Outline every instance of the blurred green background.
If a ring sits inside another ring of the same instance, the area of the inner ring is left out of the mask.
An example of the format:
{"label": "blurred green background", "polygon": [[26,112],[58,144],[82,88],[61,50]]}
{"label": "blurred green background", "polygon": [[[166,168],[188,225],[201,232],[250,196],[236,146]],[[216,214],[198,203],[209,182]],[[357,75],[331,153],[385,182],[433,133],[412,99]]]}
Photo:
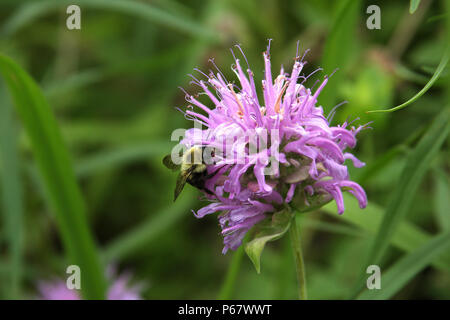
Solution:
{"label": "blurred green background", "polygon": [[[269,244],[262,256],[262,272],[258,275],[242,251],[221,255],[222,239],[215,215],[198,220],[190,213],[205,204],[197,200],[200,193],[188,186],[175,204],[172,199],[176,176],[163,167],[160,159],[171,150],[170,134],[174,129],[192,126],[175,108],[187,106],[179,86],[196,93],[187,75],[196,67],[206,71],[213,66],[208,61],[211,57],[228,78],[233,78],[230,66],[233,62],[229,48],[240,43],[259,84],[262,78],[263,64],[262,53],[266,47],[268,38],[272,38],[271,55],[274,73],[282,63],[287,70],[291,69],[298,39],[302,50],[308,49],[306,75],[322,66],[325,70],[308,79],[307,86],[338,68],[318,100],[327,112],[344,99],[349,102],[338,109],[333,125],[359,116],[361,124],[372,121],[372,129],[361,132],[355,154],[368,166],[350,172],[351,177],[365,188],[371,205],[362,211],[347,197],[345,214],[338,217],[334,205],[302,217],[299,222],[303,239],[309,296],[313,299],[344,299],[350,296],[363,269],[363,261],[377,232],[376,221],[384,213],[400,183],[400,175],[410,154],[439,112],[448,106],[448,66],[426,94],[404,109],[393,113],[365,114],[369,110],[390,108],[411,98],[428,82],[439,63],[448,42],[446,38],[444,1],[423,0],[412,15],[409,1],[311,1],[241,0],[65,1],[4,1],[0,3],[0,52],[14,60],[35,80],[54,114],[83,196],[90,230],[97,245],[97,253],[104,265],[112,263],[133,273],[133,280],[144,285],[144,299],[214,299],[220,297],[243,299],[296,299],[296,285],[292,254],[288,237]],[[48,198],[29,137],[14,109],[10,91],[2,79],[0,85],[1,204],[0,227],[0,298],[34,298],[38,279],[64,278],[68,263],[57,222]],[[449,183],[449,137],[431,158],[404,218],[410,228],[432,235],[450,228]],[[402,299],[450,299],[450,268],[448,263],[434,263],[415,275],[392,297]],[[410,240],[396,228],[392,243],[383,259],[382,272],[412,250],[407,246],[419,238],[408,232]],[[67,30],[67,4],[78,4],[81,9],[81,30]],[[381,8],[381,30],[368,30],[366,8],[373,3]]]}

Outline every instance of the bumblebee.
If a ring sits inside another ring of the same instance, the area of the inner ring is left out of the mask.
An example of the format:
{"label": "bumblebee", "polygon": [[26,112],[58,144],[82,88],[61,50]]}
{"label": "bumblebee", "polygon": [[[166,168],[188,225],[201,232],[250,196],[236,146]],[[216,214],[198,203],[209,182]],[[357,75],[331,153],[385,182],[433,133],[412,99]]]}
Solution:
{"label": "bumblebee", "polygon": [[213,176],[215,172],[208,174],[206,165],[203,160],[203,155],[204,147],[194,146],[187,150],[183,155],[181,165],[178,165],[173,162],[170,154],[163,158],[163,163],[165,166],[173,171],[179,170],[179,174],[176,182],[176,186],[174,192],[174,201],[175,201],[183,189],[186,183],[188,183],[196,188],[209,194],[213,194],[210,190],[206,189],[205,184],[206,180]]}

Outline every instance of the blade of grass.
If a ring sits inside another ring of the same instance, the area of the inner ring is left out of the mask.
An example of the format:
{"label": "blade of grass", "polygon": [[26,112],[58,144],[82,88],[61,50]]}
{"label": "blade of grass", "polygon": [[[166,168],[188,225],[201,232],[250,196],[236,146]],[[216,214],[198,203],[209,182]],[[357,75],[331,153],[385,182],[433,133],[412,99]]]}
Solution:
{"label": "blade of grass", "polygon": [[[431,161],[438,151],[441,145],[444,141],[450,128],[450,108],[445,108],[434,121],[428,130],[408,156],[402,174],[387,208],[381,224],[378,230],[370,251],[363,267],[364,271],[366,266],[375,264],[379,265],[384,254],[385,253],[398,226],[406,215],[412,203],[414,196],[425,173],[428,168]],[[365,281],[362,275],[359,284],[358,282],[357,292],[361,291],[365,285]]]}
{"label": "blade of grass", "polygon": [[[104,249],[102,257],[104,261],[115,261],[127,257],[140,249],[168,230],[187,213],[195,202],[195,198],[190,191],[185,190],[176,203],[159,212],[154,214],[134,229],[116,239]],[[208,43],[203,39],[197,39],[188,49],[186,53],[186,73],[195,65]],[[214,8],[215,2],[209,2],[205,9],[203,21],[212,14],[210,13]],[[77,169],[87,174],[89,170],[83,169]]]}
{"label": "blade of grass", "polygon": [[413,15],[406,11],[397,18],[398,21],[387,44],[386,48],[388,48],[391,61],[398,61],[406,51],[418,30],[423,24],[423,20],[430,7],[432,0],[424,0],[422,4],[415,14]]}
{"label": "blade of grass", "polygon": [[450,128],[449,123],[450,113],[450,109],[446,108],[437,118],[429,129],[409,155],[404,169],[401,175],[399,183],[396,188],[393,197],[388,206],[382,224],[381,224],[376,238],[372,247],[372,251],[370,255],[370,264],[378,263],[388,246],[390,238],[410,208],[415,193],[431,161],[438,151],[441,145],[447,136]]}
{"label": "blade of grass", "polygon": [[342,224],[331,223],[324,221],[316,220],[318,219],[305,218],[302,222],[302,227],[315,229],[315,230],[334,233],[344,235],[356,237],[361,237],[365,235],[362,230],[354,227]]}
{"label": "blade of grass", "polygon": [[130,231],[120,236],[106,247],[104,250],[103,255],[104,260],[108,262],[120,260],[125,258],[137,251],[155,239],[160,235],[166,231],[183,217],[190,214],[190,207],[194,204],[195,198],[192,192],[185,190],[182,195],[174,204],[169,206],[160,212],[154,213],[146,220]]}
{"label": "blade of grass", "polygon": [[96,252],[94,242],[87,223],[86,210],[80,189],[76,181],[69,153],[63,141],[56,121],[40,89],[29,75],[12,60],[6,56],[0,55],[0,72],[5,79],[13,98],[14,104],[30,141],[32,150],[40,172],[45,189],[46,195],[52,210],[55,214],[64,246],[68,255],[70,264],[75,264],[79,266],[82,272],[81,283],[82,296],[87,299],[100,299],[104,298],[106,283],[103,270]]}
{"label": "blade of grass", "polygon": [[[164,154],[168,154],[171,146],[170,142],[157,141],[148,143],[136,145],[126,145],[115,148],[102,151],[90,156],[81,158],[76,160],[74,166],[75,175],[78,179],[92,176],[93,174],[100,175],[110,172],[105,175],[105,179],[101,183],[106,185],[110,183],[110,179],[115,179],[110,174],[116,170],[126,165],[134,163],[138,161],[147,161],[153,157],[162,158]],[[26,171],[30,177],[36,189],[42,194],[44,189],[39,177],[37,168],[31,163],[25,164]],[[102,198],[100,195],[94,196],[90,193],[91,197],[90,208],[92,212],[95,212],[94,208]]]}
{"label": "blade of grass", "polygon": [[365,113],[378,113],[393,112],[404,108],[414,102],[427,92],[439,78],[444,70],[449,60],[449,50],[447,45],[447,47],[436,70],[431,78],[423,88],[415,95],[407,101],[393,108],[388,109],[374,110],[370,110]]}
{"label": "blade of grass", "polygon": [[[180,32],[211,41],[217,41],[216,33],[192,20],[188,20],[186,16],[177,16],[154,6],[148,3],[134,1],[116,0],[79,0],[75,2],[80,7],[82,11],[87,8],[113,11],[145,19],[150,22],[176,30]],[[37,18],[55,10],[61,9],[65,10],[67,6],[73,4],[73,1],[67,0],[42,0],[44,1],[26,3],[5,23],[2,29],[2,33],[6,36],[10,36],[25,25],[30,24]]]}
{"label": "blade of grass", "polygon": [[13,108],[9,100],[6,95],[6,91],[3,82],[0,82],[0,157],[2,172],[1,178],[2,192],[2,203],[4,211],[4,225],[9,257],[9,262],[8,266],[9,272],[8,279],[4,281],[8,299],[19,299],[22,279],[23,259],[23,217],[24,213],[23,204],[23,188],[20,175],[20,161],[17,140],[18,132],[15,119],[13,117]]}
{"label": "blade of grass", "polygon": [[[426,85],[431,77],[437,69],[434,67],[423,66],[419,69],[428,75],[425,75],[414,70],[410,69],[404,65],[397,63],[394,71],[396,76],[403,80],[414,83],[420,85]],[[443,86],[447,83],[445,78],[449,75],[449,69],[448,64],[442,72],[440,78],[434,84],[435,87],[439,86]]]}
{"label": "blade of grass", "polygon": [[100,170],[104,170],[110,168],[114,168],[124,164],[139,160],[140,159],[147,159],[152,156],[159,155],[163,155],[170,152],[171,143],[163,141],[157,141],[139,145],[128,145],[110,150],[100,152],[90,157],[79,160],[75,168],[75,172],[78,177],[84,177]]}
{"label": "blade of grass", "polygon": [[426,23],[430,23],[438,21],[446,18],[449,15],[446,13],[442,13],[444,14],[440,14],[432,16],[431,17],[427,19]]}
{"label": "blade of grass", "polygon": [[[447,14],[445,21],[446,31],[446,42],[447,44],[450,43],[450,14]],[[444,8],[444,12],[448,13],[449,11],[450,13],[450,5],[449,1],[443,1]],[[447,81],[447,101],[450,101],[450,81]],[[450,50],[448,46],[447,45],[447,50]]]}
{"label": "blade of grass", "polygon": [[359,181],[360,184],[363,184],[368,181],[379,173],[387,166],[397,159],[399,155],[407,155],[410,149],[411,145],[417,141],[423,134],[427,130],[426,126],[422,125],[417,128],[400,144],[393,147],[387,151],[383,154],[379,155],[375,160],[369,163],[360,170],[355,173],[355,181]]}
{"label": "blade of grass", "polygon": [[414,13],[417,9],[420,3],[420,0],[410,0],[410,6],[409,10],[410,14],[414,14]]}
{"label": "blade of grass", "polygon": [[[337,212],[336,205],[332,202],[320,209],[335,219],[342,219],[359,227],[367,232],[371,235],[375,235],[386,213],[384,209],[373,203],[369,202],[367,207],[363,210],[360,209],[357,201],[352,195],[344,194],[344,199],[346,210],[344,214],[338,217],[336,213]],[[397,230],[390,240],[391,244],[402,251],[409,252],[415,250],[426,243],[430,239],[430,235],[416,226],[407,221],[402,221]],[[450,252],[447,252],[437,258],[431,263],[436,267],[442,270],[450,271]]]}
{"label": "blade of grass", "polygon": [[357,182],[364,183],[369,180],[389,164],[396,159],[399,155],[407,153],[408,147],[405,145],[397,145],[376,158],[373,162],[364,167],[358,175]]}
{"label": "blade of grass", "polygon": [[360,14],[361,0],[346,0],[336,2],[335,14],[325,45],[322,58],[322,66],[326,74],[330,74],[339,67],[340,70],[333,75],[333,79],[329,81],[319,97],[320,104],[323,105],[325,110],[329,110],[335,105],[337,98],[338,87],[344,75],[343,73],[351,60],[352,55],[354,51],[354,34]]}
{"label": "blade of grass", "polygon": [[382,277],[381,288],[380,290],[364,290],[358,297],[358,299],[367,300],[377,299],[378,300],[385,300],[389,299],[405,286],[411,279],[421,271],[433,260],[443,252],[450,247],[450,231],[442,234],[435,236],[424,245],[399,260],[391,267],[387,271]]}
{"label": "blade of grass", "polygon": [[62,79],[58,78],[42,84],[45,95],[50,98],[60,95],[64,95],[68,92],[79,90],[94,83],[103,81],[109,77],[126,74],[149,74],[162,71],[172,66],[176,62],[186,58],[185,48],[186,44],[181,44],[157,54],[152,55],[151,57],[139,58],[134,57],[120,62],[116,61],[112,64],[100,67],[95,67],[79,71]]}
{"label": "blade of grass", "polygon": [[435,169],[434,176],[435,183],[434,202],[434,206],[438,225],[442,230],[446,231],[450,231],[450,201],[449,197],[450,191],[447,173],[440,169]]}

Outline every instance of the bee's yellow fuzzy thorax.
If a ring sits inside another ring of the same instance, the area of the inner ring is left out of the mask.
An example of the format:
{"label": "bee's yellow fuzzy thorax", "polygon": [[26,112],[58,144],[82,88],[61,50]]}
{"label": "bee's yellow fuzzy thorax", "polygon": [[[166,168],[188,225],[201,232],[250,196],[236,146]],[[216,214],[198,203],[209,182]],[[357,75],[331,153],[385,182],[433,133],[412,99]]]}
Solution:
{"label": "bee's yellow fuzzy thorax", "polygon": [[203,162],[203,149],[199,147],[191,147],[190,149],[186,151],[183,155],[183,160],[181,166],[181,170],[183,171],[193,166],[195,166],[194,172],[201,172],[205,170],[206,166]]}

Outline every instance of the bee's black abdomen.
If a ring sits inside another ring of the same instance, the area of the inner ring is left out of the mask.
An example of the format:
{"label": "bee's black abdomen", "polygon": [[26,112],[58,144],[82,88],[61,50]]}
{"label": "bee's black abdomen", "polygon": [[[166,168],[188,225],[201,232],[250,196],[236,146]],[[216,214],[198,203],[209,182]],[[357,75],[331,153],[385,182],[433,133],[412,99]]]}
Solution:
{"label": "bee's black abdomen", "polygon": [[203,172],[199,173],[193,172],[189,177],[187,180],[188,183],[197,188],[202,189],[204,186],[206,178],[206,172]]}

